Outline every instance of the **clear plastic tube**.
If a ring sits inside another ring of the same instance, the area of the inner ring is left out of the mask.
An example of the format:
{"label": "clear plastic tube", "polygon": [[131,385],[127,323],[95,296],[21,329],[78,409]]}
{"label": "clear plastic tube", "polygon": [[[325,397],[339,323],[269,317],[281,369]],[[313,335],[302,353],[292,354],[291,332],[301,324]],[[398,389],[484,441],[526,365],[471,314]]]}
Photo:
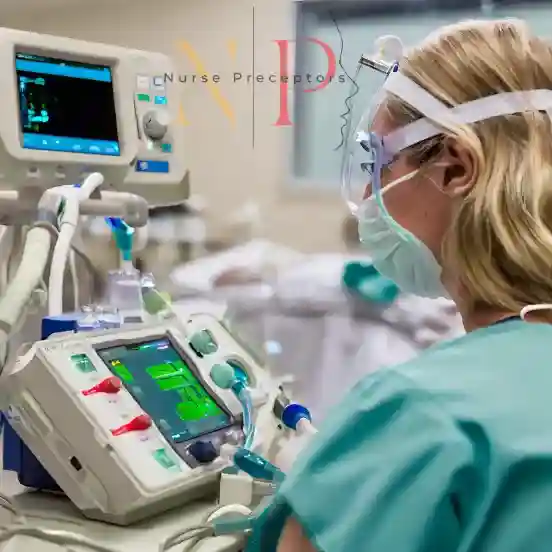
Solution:
{"label": "clear plastic tube", "polygon": [[143,316],[143,309],[141,279],[138,272],[134,269],[130,272],[125,272],[121,270],[111,271],[108,274],[107,298],[106,303],[119,312],[123,322],[141,320]]}
{"label": "clear plastic tube", "polygon": [[248,389],[243,386],[237,394],[237,397],[242,404],[243,414],[243,424],[245,439],[244,448],[249,449],[252,447],[255,434],[255,429],[253,421],[253,406],[251,396]]}

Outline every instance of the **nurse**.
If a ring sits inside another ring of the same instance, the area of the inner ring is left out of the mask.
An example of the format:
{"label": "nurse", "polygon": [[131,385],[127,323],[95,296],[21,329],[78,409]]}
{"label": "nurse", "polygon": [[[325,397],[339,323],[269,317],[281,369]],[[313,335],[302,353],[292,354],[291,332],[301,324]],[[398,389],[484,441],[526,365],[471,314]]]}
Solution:
{"label": "nurse", "polygon": [[[432,298],[447,294],[458,304],[467,333],[464,337],[434,347],[406,364],[374,373],[361,381],[323,426],[256,525],[249,543],[250,552],[550,552],[552,545],[552,46],[533,36],[522,21],[469,22],[441,30],[390,68],[382,100],[363,123],[345,172],[349,203],[359,220],[360,236],[378,270],[405,290]],[[354,199],[356,174],[362,178],[362,198]]]}

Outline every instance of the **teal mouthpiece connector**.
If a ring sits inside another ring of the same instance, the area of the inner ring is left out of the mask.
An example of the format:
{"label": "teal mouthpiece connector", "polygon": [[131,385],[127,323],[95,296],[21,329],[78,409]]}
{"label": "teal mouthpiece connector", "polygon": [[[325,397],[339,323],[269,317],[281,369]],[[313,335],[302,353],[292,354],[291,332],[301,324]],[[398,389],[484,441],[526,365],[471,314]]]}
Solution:
{"label": "teal mouthpiece connector", "polygon": [[252,478],[277,484],[281,483],[285,478],[285,474],[278,468],[257,454],[249,450],[243,448],[239,448],[234,456],[234,463],[239,469],[252,477]]}

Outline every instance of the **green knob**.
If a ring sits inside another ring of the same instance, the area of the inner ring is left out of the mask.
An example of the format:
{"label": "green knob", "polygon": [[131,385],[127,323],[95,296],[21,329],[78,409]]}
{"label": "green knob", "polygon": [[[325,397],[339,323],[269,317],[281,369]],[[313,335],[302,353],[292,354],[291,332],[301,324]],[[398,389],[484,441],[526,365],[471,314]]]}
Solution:
{"label": "green knob", "polygon": [[215,353],[218,349],[218,346],[210,332],[207,330],[200,330],[191,336],[189,341],[194,350],[203,355],[207,355]]}

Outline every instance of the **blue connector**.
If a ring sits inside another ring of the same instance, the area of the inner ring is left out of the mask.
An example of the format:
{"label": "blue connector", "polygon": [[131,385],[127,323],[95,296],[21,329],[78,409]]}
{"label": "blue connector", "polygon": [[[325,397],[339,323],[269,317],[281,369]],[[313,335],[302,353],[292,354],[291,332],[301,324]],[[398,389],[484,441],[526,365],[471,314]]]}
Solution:
{"label": "blue connector", "polygon": [[291,429],[296,430],[298,424],[301,419],[304,419],[311,423],[312,420],[311,415],[308,409],[301,405],[292,403],[286,406],[282,414],[281,420],[285,426]]}

